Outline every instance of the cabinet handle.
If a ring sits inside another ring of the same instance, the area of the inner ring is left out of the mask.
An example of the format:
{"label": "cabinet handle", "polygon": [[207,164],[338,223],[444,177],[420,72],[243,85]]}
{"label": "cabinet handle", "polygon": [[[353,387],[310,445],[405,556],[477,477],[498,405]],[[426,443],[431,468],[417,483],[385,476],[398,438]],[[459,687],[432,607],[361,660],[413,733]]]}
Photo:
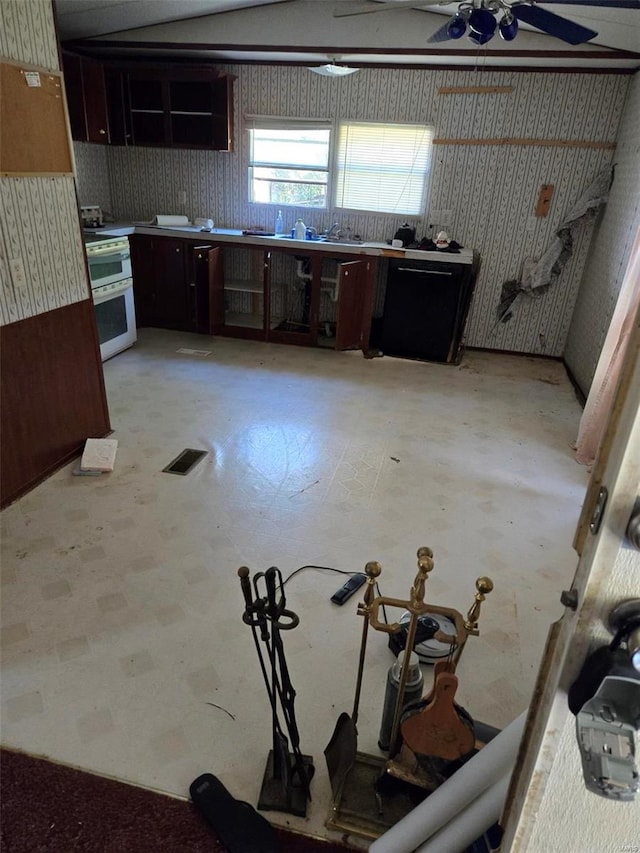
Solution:
{"label": "cabinet handle", "polygon": [[195,286],[195,282],[190,282],[189,285],[190,287],[194,288]]}
{"label": "cabinet handle", "polygon": [[100,135],[106,135],[106,130],[104,129],[100,129],[99,132]]}
{"label": "cabinet handle", "polygon": [[180,247],[176,247],[178,248],[175,248],[176,253],[180,253],[181,252],[181,248]]}

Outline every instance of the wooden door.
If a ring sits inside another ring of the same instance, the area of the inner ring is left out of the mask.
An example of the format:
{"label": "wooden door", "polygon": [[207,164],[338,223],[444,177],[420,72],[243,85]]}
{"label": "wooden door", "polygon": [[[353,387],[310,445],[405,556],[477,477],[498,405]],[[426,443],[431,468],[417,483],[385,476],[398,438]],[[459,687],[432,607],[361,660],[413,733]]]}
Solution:
{"label": "wooden door", "polygon": [[161,327],[188,330],[190,326],[189,309],[189,290],[186,274],[185,256],[187,243],[181,239],[163,238],[153,238],[153,278],[154,298],[152,323]]}
{"label": "wooden door", "polygon": [[362,342],[363,324],[363,306],[367,301],[365,297],[368,284],[370,267],[367,261],[340,262],[338,274],[338,307],[336,329],[336,349],[340,350],[360,348]]}
{"label": "wooden door", "polygon": [[193,279],[190,284],[195,302],[195,328],[199,333],[212,335],[219,333],[224,321],[224,286],[223,281],[221,251],[220,247],[213,247],[209,244],[204,246],[195,246],[193,250]]}
{"label": "wooden door", "polygon": [[78,141],[87,141],[87,135],[82,78],[82,60],[80,56],[63,52],[64,82],[72,139]]}
{"label": "wooden door", "polygon": [[108,144],[110,140],[108,123],[106,90],[103,66],[101,62],[83,57],[82,62],[82,72],[87,133],[87,138],[89,142],[100,144]]}
{"label": "wooden door", "polygon": [[129,238],[131,257],[136,319],[137,326],[141,327],[153,324],[155,294],[154,293],[153,250],[153,238],[149,236],[132,234]]}

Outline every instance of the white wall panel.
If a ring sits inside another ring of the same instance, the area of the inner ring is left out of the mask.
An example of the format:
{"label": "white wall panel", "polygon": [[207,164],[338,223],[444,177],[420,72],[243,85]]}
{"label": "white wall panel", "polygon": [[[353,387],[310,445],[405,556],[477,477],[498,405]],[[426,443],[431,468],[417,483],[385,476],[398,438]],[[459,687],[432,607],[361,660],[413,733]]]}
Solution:
{"label": "white wall panel", "polygon": [[[89,289],[84,263],[84,249],[79,227],[74,179],[68,176],[53,178],[0,178],[0,225],[2,240],[2,260],[0,269],[3,285],[0,297],[0,323],[4,325],[89,298]],[[8,272],[9,259],[20,259],[25,273],[25,286],[17,286]]]}
{"label": "white wall panel", "polygon": [[0,5],[0,57],[41,66],[51,70],[60,70],[53,11],[51,0],[1,0]]}
{"label": "white wall panel", "polygon": [[634,237],[640,227],[640,74],[636,74],[630,86],[614,160],[616,165],[614,182],[609,200],[592,245],[567,338],[565,360],[583,393],[587,394],[594,375],[598,359],[613,313],[629,259]]}
{"label": "white wall panel", "polygon": [[[74,177],[0,177],[0,326],[89,298],[89,290],[84,263],[84,252],[78,218]],[[0,5],[0,54],[3,58],[55,70],[59,69],[56,34],[51,0],[1,0]],[[24,286],[16,286],[10,272],[9,262],[13,259],[21,259],[26,279]]]}

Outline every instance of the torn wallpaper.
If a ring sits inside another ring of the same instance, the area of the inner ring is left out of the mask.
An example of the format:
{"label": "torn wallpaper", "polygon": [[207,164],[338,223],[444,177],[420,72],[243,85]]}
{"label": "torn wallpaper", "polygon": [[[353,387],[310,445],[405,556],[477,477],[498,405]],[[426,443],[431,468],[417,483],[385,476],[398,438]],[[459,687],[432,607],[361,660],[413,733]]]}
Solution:
{"label": "torn wallpaper", "polygon": [[521,296],[538,297],[547,291],[557,280],[572,254],[574,237],[583,223],[592,221],[596,216],[601,206],[607,202],[614,175],[614,167],[611,166],[601,172],[584,192],[556,230],[554,240],[539,260],[524,271],[521,282],[515,279],[504,282],[502,286],[500,300],[496,310],[498,322],[507,322],[513,315],[511,310],[516,299]]}

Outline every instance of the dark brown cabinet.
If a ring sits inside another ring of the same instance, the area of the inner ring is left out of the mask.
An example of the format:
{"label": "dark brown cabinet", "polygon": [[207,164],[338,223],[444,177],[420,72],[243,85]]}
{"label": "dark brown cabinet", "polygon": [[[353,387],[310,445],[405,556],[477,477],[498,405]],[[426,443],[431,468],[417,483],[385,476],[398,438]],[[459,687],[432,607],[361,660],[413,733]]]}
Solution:
{"label": "dark brown cabinet", "polygon": [[184,239],[161,236],[131,235],[130,240],[137,326],[150,326],[211,334],[213,330],[212,301],[210,295],[210,290],[218,275],[216,264],[219,251],[209,246],[201,246]]}
{"label": "dark brown cabinet", "polygon": [[376,259],[370,258],[353,260],[318,251],[307,257],[301,256],[294,250],[273,251],[259,245],[247,244],[201,245],[188,239],[134,234],[130,238],[137,322],[139,326],[149,326],[291,344],[328,346],[336,349],[369,348]]}
{"label": "dark brown cabinet", "polygon": [[214,68],[162,63],[105,62],[65,52],[64,57],[65,83],[73,139],[107,144],[207,149],[222,151],[233,151],[233,76],[220,73]]}
{"label": "dark brown cabinet", "polygon": [[64,52],[63,57],[64,76],[72,138],[77,141],[90,142],[100,144],[108,144],[110,140],[107,100],[107,90],[103,65],[100,61]]}
{"label": "dark brown cabinet", "polygon": [[233,147],[233,129],[232,114],[233,78],[227,75],[219,75],[216,70],[163,65],[138,68],[129,67],[125,72],[127,89],[124,108],[129,117],[130,144],[141,145],[186,148],[204,148],[229,152]]}

